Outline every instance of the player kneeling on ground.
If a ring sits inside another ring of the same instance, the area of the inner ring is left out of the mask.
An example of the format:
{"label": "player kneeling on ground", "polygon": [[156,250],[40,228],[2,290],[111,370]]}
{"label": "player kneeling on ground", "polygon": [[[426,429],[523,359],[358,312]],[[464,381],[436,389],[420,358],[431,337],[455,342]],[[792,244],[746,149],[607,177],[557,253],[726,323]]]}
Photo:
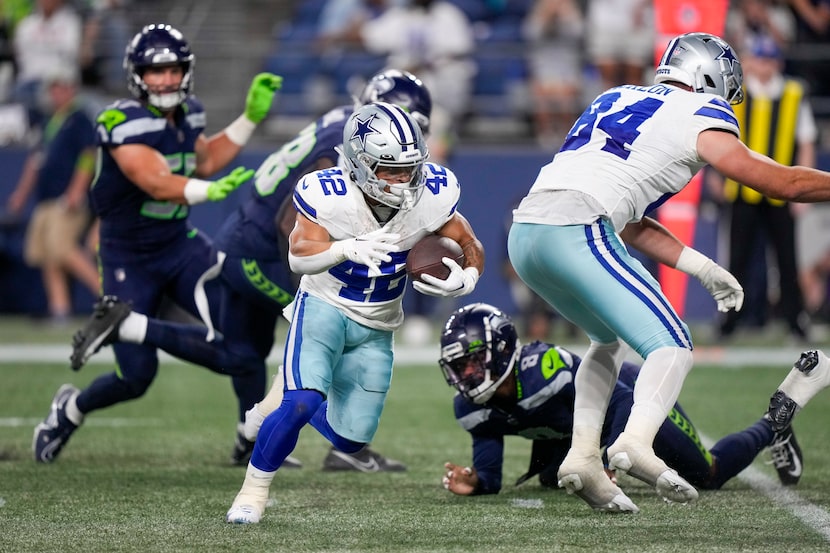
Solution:
{"label": "player kneeling on ground", "polygon": [[[559,466],[570,448],[574,403],[574,377],[582,361],[579,356],[563,348],[537,341],[522,347],[512,320],[499,309],[485,303],[474,303],[455,311],[447,321],[442,333],[440,366],[448,383],[459,391],[453,399],[455,415],[460,425],[473,436],[473,461],[471,467],[447,462],[442,486],[458,495],[495,494],[502,488],[504,436],[519,435],[534,440],[529,471],[517,480],[516,486],[537,475],[542,485],[556,488]],[[795,485],[802,474],[802,455],[791,425],[793,414],[830,383],[830,361],[821,351],[804,352],[771,400],[768,412],[745,430],[723,437],[708,451],[700,442],[691,420],[680,405],[676,403],[659,430],[654,441],[654,452],[689,482],[701,489],[718,489],[752,463],[759,452],[768,447],[782,484]],[[602,429],[601,447],[611,444],[623,430],[633,402],[633,385],[640,369],[638,365],[625,362],[613,391]]]}

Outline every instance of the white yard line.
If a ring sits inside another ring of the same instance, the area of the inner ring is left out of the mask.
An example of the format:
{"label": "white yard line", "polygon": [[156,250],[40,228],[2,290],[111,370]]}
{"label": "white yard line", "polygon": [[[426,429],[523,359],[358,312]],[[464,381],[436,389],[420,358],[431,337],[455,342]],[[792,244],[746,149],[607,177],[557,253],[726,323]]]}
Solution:
{"label": "white yard line", "polygon": [[[795,489],[786,487],[754,466],[750,465],[736,477],[745,482],[755,491],[765,496],[777,505],[790,513],[806,526],[821,535],[826,541],[830,542],[830,513],[825,509],[802,498]],[[716,442],[704,434],[700,434],[701,440],[708,448]]]}

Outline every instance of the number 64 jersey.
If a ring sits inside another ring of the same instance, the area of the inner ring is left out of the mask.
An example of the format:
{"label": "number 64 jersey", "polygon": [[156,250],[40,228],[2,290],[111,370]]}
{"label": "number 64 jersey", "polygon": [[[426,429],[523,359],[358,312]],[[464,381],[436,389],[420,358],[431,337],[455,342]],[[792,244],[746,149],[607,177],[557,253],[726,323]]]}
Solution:
{"label": "number 64 jersey", "polygon": [[[456,212],[460,196],[460,185],[452,171],[438,164],[425,163],[426,184],[419,201],[408,211],[399,211],[383,226],[388,232],[398,234],[399,251],[390,253],[392,261],[379,264],[381,277],[370,277],[366,265],[347,260],[320,273],[302,275],[298,293],[305,291],[338,307],[350,318],[368,327],[383,330],[396,330],[403,322],[402,300],[407,281],[405,269],[406,258],[413,245],[424,236],[441,228]],[[295,188],[293,199],[296,209],[304,216],[326,229],[333,240],[350,239],[376,230],[381,227],[366,202],[364,194],[342,167],[335,167],[305,175]]]}
{"label": "number 64 jersey", "polygon": [[[703,130],[716,129],[740,135],[738,124],[730,104],[714,94],[690,92],[670,85],[657,84],[650,86],[626,85],[610,89],[596,98],[571,128],[560,150],[551,162],[542,168],[531,190],[514,214],[515,222],[549,224],[591,224],[599,217],[608,218],[618,232],[628,223],[637,221],[685,187],[688,182],[705,164],[697,153],[697,137]],[[570,190],[587,195],[590,207],[586,210],[582,201],[571,203],[573,195],[557,195],[565,204],[551,204],[551,195],[543,192]]]}

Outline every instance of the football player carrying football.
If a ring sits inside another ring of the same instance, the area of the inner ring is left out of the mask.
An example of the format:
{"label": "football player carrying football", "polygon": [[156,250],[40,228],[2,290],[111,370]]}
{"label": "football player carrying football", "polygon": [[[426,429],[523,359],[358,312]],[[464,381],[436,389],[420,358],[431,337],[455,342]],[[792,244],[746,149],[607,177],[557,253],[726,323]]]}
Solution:
{"label": "football player carrying football", "polygon": [[[207,201],[221,201],[255,173],[240,167],[216,181],[206,181],[192,176],[208,176],[224,168],[238,154],[269,109],[276,91],[281,85],[281,77],[265,73],[256,76],[249,88],[244,114],[219,133],[205,137],[205,110],[192,93],[194,55],[181,32],[167,24],[145,26],[127,45],[124,62],[132,99],[119,100],[104,109],[97,117],[98,163],[90,194],[92,206],[100,221],[100,266],[103,294],[118,296],[139,313],[155,316],[165,295],[195,316],[198,312],[194,291],[198,280],[216,261],[208,239],[188,223],[188,206]],[[66,383],[54,396],[49,416],[35,428],[33,443],[34,455],[38,462],[52,462],[88,413],[142,396],[155,378],[158,368],[157,349],[150,344],[116,343],[114,349],[118,370],[99,377],[82,391]],[[137,321],[132,332],[146,333],[146,317]],[[86,346],[94,350],[103,335],[99,334]],[[118,307],[121,319],[130,310],[124,302]],[[96,308],[100,311],[107,302],[106,296]]]}
{"label": "football player carrying football", "polygon": [[484,251],[468,222],[457,210],[461,186],[448,168],[427,162],[427,148],[420,128],[402,107],[377,101],[358,108],[345,123],[341,165],[304,176],[294,189],[294,202],[298,211],[295,226],[289,238],[289,260],[292,270],[303,275],[290,311],[291,319],[284,356],[285,390],[281,405],[263,420],[242,487],[225,517],[230,523],[258,523],[263,515],[271,483],[284,458],[294,449],[301,429],[309,423],[342,452],[357,452],[374,437],[391,380],[393,361],[393,333],[403,322],[402,300],[407,282],[405,267],[407,251],[430,231],[453,239],[461,245],[466,258],[463,267],[448,257],[446,262],[451,271],[446,280],[415,284],[420,292],[453,298],[472,292],[484,267]]}
{"label": "football player carrying football", "polygon": [[[648,483],[667,501],[686,503],[699,495],[694,488],[653,451],[654,438],[675,403],[693,363],[691,334],[649,272],[628,251],[623,241],[657,261],[697,277],[713,296],[721,312],[742,307],[744,291],[736,279],[712,260],[685,245],[647,214],[684,188],[695,173],[708,163],[721,173],[774,198],[800,202],[830,201],[830,174],[804,167],[786,167],[749,150],[740,140],[740,131],[730,104],[742,101],[742,67],[729,43],[707,33],[689,33],[670,40],[651,86],[622,85],[600,94],[575,123],[554,159],[540,170],[535,183],[515,211],[508,239],[509,258],[521,279],[562,315],[585,331],[591,344],[576,375],[572,447],[558,470],[559,485],[583,499],[594,509],[616,512],[638,510],[632,501],[605,476],[599,447],[605,414],[620,370],[618,353],[625,342],[645,360],[634,388],[635,401],[624,431],[608,448],[609,466]],[[796,381],[783,392],[791,398],[802,393]]]}
{"label": "football player carrying football", "polygon": [[[533,440],[529,471],[517,480],[516,486],[537,475],[543,486],[556,487],[558,470],[570,446],[574,413],[574,380],[584,360],[566,349],[538,341],[522,346],[512,320],[498,308],[482,303],[473,303],[459,309],[449,317],[442,331],[440,365],[447,383],[458,390],[453,400],[456,420],[472,436],[472,466],[445,463],[444,488],[458,495],[495,494],[501,489],[505,436],[520,436]],[[654,443],[655,453],[689,482],[701,489],[718,489],[749,465],[763,449],[768,447],[782,485],[796,485],[802,473],[802,454],[789,420],[782,426],[774,408],[746,429],[722,438],[709,450],[703,445],[691,420],[681,406],[675,403],[657,432]],[[624,361],[602,424],[600,445],[604,447],[614,442],[621,433],[635,400],[633,388],[641,367]],[[805,352],[788,377],[807,383],[810,379],[804,371],[811,372],[820,363],[827,364],[827,358],[820,352]],[[808,387],[818,391],[822,386],[814,382]],[[779,405],[775,394],[770,405]]]}
{"label": "football player carrying football", "polygon": [[[205,291],[212,310],[205,319],[217,330],[215,339],[206,340],[205,326],[179,324],[151,318],[129,310],[119,298],[111,297],[99,303],[95,317],[78,333],[73,352],[73,367],[78,368],[102,345],[117,341],[154,345],[175,356],[234,376],[234,388],[246,400],[239,402],[239,421],[231,460],[235,465],[247,466],[259,427],[264,417],[278,406],[282,398],[283,377],[277,373],[270,391],[264,400],[267,370],[266,360],[273,347],[277,322],[284,308],[293,299],[299,277],[291,273],[287,258],[287,238],[294,225],[296,213],[292,200],[294,186],[304,174],[335,166],[346,120],[358,105],[380,100],[404,107],[426,134],[429,130],[432,103],[429,92],[420,80],[408,72],[387,69],[371,78],[353,104],[335,107],[300,131],[297,136],[266,158],[257,170],[246,200],[227,219],[213,238],[221,262],[211,272],[218,277]],[[332,448],[323,463],[323,470],[355,470],[365,472],[404,471],[406,466],[367,447],[351,455]],[[289,455],[282,467],[300,467],[301,463]],[[134,328],[143,329],[141,333],[132,332]]]}

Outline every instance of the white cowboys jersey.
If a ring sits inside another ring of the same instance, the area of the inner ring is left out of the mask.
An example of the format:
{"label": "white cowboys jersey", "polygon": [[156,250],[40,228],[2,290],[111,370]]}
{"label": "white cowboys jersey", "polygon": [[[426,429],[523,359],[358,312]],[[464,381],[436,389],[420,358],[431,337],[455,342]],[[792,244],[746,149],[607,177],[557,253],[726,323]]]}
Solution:
{"label": "white cowboys jersey", "polygon": [[[551,162],[542,168],[531,190],[514,213],[514,222],[564,224],[556,217],[557,205],[551,203],[549,191],[569,190],[587,194],[592,212],[575,214],[602,216],[610,220],[618,232],[629,222],[635,222],[685,187],[688,182],[706,163],[698,156],[696,145],[699,133],[708,129],[720,129],[739,136],[738,123],[729,104],[719,96],[705,93],[692,93],[669,85],[658,84],[650,86],[625,85],[608,90],[596,98],[570,130],[560,150]],[[573,217],[574,213],[566,213],[564,217]]]}
{"label": "white cowboys jersey", "polygon": [[[389,232],[399,234],[399,251],[390,253],[392,261],[378,265],[383,275],[370,278],[367,266],[347,260],[321,273],[302,275],[299,288],[338,307],[350,318],[374,329],[396,330],[403,322],[402,300],[407,281],[405,269],[406,256],[413,245],[424,236],[441,228],[457,210],[460,194],[460,185],[452,171],[440,165],[425,163],[426,185],[420,199],[410,211],[397,213],[384,226]],[[300,213],[326,229],[333,240],[349,239],[377,230],[380,226],[366,202],[362,191],[340,166],[306,175],[297,185],[294,192],[294,205]]]}

